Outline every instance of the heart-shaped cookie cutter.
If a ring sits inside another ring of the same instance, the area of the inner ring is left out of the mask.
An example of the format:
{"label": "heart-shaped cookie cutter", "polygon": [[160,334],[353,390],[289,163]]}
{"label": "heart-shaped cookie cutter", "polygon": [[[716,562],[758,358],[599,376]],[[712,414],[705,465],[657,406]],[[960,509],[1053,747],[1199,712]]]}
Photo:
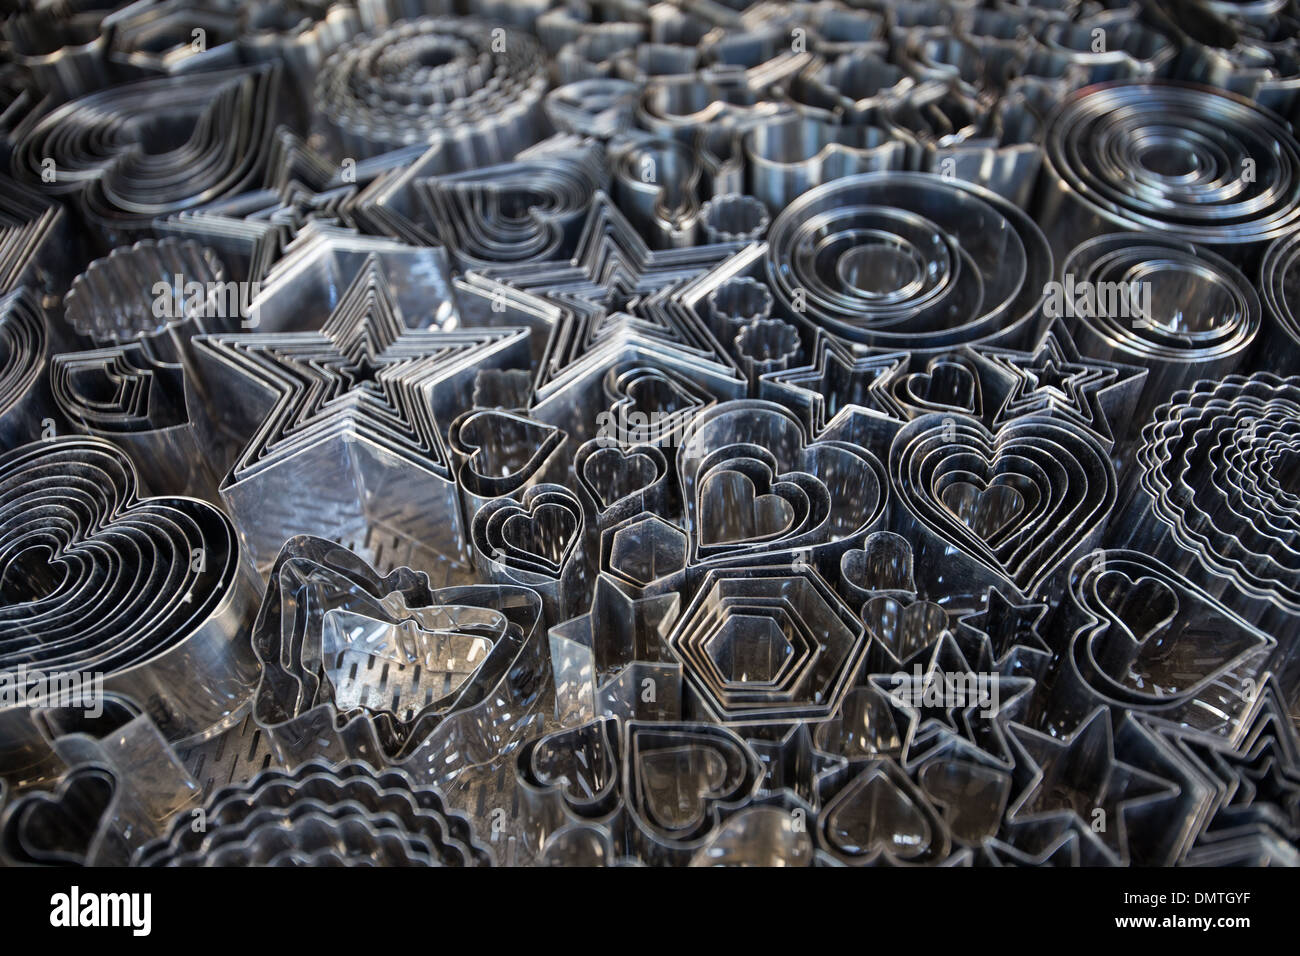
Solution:
{"label": "heart-shaped cookie cutter", "polygon": [[[239,718],[252,691],[256,667],[236,637],[249,618],[256,587],[230,520],[214,506],[194,498],[143,498],[135,468],[121,450],[102,439],[58,437],[15,448],[0,459],[0,565],[9,602],[0,615],[0,667],[24,686],[43,675],[99,676],[103,690],[124,694],[142,703],[170,741],[199,740],[219,732]],[[4,722],[25,720],[22,706],[4,710]],[[204,674],[201,691],[192,682],[196,673]]]}
{"label": "heart-shaped cookie cutter", "polygon": [[890,452],[890,476],[903,507],[896,510],[895,529],[913,542],[918,576],[925,582],[945,581],[945,597],[952,601],[991,586],[1009,587],[1018,595],[1042,600],[1060,589],[1059,570],[1098,543],[1119,494],[1114,467],[1095,438],[1068,422],[1030,418],[1013,420],[993,434],[972,418],[932,414],[919,417],[900,430]]}

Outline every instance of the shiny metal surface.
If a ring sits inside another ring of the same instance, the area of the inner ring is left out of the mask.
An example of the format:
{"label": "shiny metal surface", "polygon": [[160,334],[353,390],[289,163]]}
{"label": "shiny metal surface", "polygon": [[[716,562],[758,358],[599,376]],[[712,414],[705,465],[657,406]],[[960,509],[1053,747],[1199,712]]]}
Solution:
{"label": "shiny metal surface", "polygon": [[671,0],[201,0],[106,4],[22,2],[0,22],[0,612],[0,864],[11,866],[1300,866],[1300,141],[1300,7],[1295,0]]}

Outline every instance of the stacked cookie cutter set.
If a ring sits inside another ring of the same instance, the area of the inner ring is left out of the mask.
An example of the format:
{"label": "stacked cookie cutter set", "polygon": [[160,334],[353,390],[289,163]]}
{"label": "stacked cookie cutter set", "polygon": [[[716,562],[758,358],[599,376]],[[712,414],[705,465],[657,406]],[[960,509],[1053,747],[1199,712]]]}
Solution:
{"label": "stacked cookie cutter set", "polygon": [[1300,4],[1206,0],[293,0],[20,0],[0,20],[0,858],[11,866],[726,866],[1300,865],[1300,140]]}

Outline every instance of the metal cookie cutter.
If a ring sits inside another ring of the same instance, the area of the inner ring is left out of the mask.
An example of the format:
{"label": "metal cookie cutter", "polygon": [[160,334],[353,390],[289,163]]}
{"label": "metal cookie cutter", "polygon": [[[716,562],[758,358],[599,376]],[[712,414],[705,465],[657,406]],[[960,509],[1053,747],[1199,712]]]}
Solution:
{"label": "metal cookie cutter", "polygon": [[427,210],[431,236],[447,246],[464,269],[516,262],[554,259],[571,253],[581,223],[596,191],[609,188],[603,149],[598,144],[562,136],[554,142],[546,141],[520,153],[513,162],[419,180],[415,184]]}
{"label": "metal cookie cutter", "polygon": [[638,124],[657,136],[688,141],[696,134],[710,128],[741,130],[765,124],[791,110],[787,104],[770,96],[763,86],[744,81],[710,77],[706,70],[693,77],[654,78],[646,84],[637,111]]}
{"label": "metal cookie cutter", "polygon": [[[310,104],[311,79],[325,58],[359,31],[359,12],[353,5],[339,2],[317,4],[293,2],[282,6],[247,6],[238,11],[236,42],[242,62],[283,61],[287,66],[286,81],[295,88],[295,97],[304,113]],[[185,34],[192,40],[193,32]]]}
{"label": "metal cookie cutter", "polygon": [[[719,268],[744,248],[739,242],[652,252],[607,196],[596,195],[573,258],[566,262],[503,266],[468,274],[463,288],[494,304],[487,312],[513,318],[517,311],[542,316],[550,332],[537,368],[532,416],[563,428],[576,443],[594,436],[604,392],[615,402],[640,378],[672,379],[672,386],[635,387],[648,398],[654,422],[672,415],[681,402],[705,389],[710,396],[738,397],[746,386],[733,360],[688,303],[707,295],[702,284],[714,267]],[[671,440],[671,431],[655,429],[661,440]]]}
{"label": "metal cookie cutter", "polygon": [[50,417],[54,407],[46,374],[49,358],[49,336],[44,315],[32,290],[24,286],[0,298],[0,445],[9,448],[36,437],[57,420]]}
{"label": "metal cookie cutter", "polygon": [[1045,627],[1048,608],[1045,604],[1020,604],[1008,599],[998,588],[990,588],[977,609],[959,615],[953,636],[968,659],[984,663],[1001,675],[1011,677],[1022,676],[1031,677],[1042,687],[1056,654],[1046,641],[1051,632]]}
{"label": "metal cookie cutter", "polygon": [[[278,111],[282,70],[278,63],[259,66],[151,79],[109,88],[59,106],[24,132],[10,160],[16,176],[53,195],[73,195],[84,219],[110,247],[139,238],[155,218],[180,212],[215,198],[240,192],[255,184],[263,170]],[[172,148],[153,154],[139,148],[140,141],[156,136],[154,124],[163,111],[192,125],[192,134]],[[219,129],[234,131],[234,141],[212,134]]]}
{"label": "metal cookie cutter", "polygon": [[1047,279],[1052,275],[1052,257],[1042,233],[1026,215],[1004,199],[974,186],[924,173],[874,173],[841,179],[805,193],[778,215],[769,232],[766,276],[786,318],[832,332],[856,345],[931,351],[956,344],[984,341],[1013,345],[1033,331]]}
{"label": "metal cookie cutter", "polygon": [[163,833],[173,818],[199,802],[199,788],[151,720],[131,700],[107,693],[92,711],[70,701],[61,707],[31,712],[31,736],[33,754],[46,750],[52,763],[67,767],[57,778],[38,782],[42,789],[27,789],[10,801],[0,819],[0,854],[11,864],[127,865],[135,848]]}
{"label": "metal cookie cutter", "polygon": [[[644,31],[633,24],[603,24],[600,32],[589,32],[562,46],[554,57],[554,69],[560,82],[566,85],[576,82],[607,81],[623,82],[620,78],[636,70],[628,61],[644,50]],[[631,109],[641,94],[641,84],[637,83]]]}
{"label": "metal cookie cutter", "polygon": [[[420,215],[414,183],[427,176],[459,169],[457,162],[441,145],[412,144],[366,158],[346,157],[336,164],[327,160],[314,148],[299,145],[290,155],[293,165],[282,165],[282,172],[268,179],[271,188],[222,204],[220,209],[234,212],[255,201],[255,215],[299,231],[311,222],[336,223],[371,234],[405,239],[415,242],[429,242],[428,231],[412,220]],[[291,136],[283,127],[279,132],[281,140]]]}
{"label": "metal cookie cutter", "polygon": [[895,54],[910,75],[922,84],[935,82],[945,85],[952,84],[963,93],[977,97],[980,93],[995,96],[1001,93],[1006,79],[1015,67],[1016,60],[1024,56],[1020,49],[994,36],[972,35],[958,28],[937,27],[912,32],[907,41]]}
{"label": "metal cookie cutter", "polygon": [[861,125],[877,118],[884,107],[900,100],[910,92],[915,82],[899,67],[880,54],[869,50],[855,50],[828,62],[816,61],[789,82],[787,92],[800,112],[834,123]]}
{"label": "metal cookie cutter", "polygon": [[724,339],[734,335],[743,327],[755,321],[764,321],[770,318],[773,304],[772,294],[764,283],[748,275],[739,275],[727,279],[710,290],[706,299],[706,304],[711,326]]}
{"label": "metal cookie cutter", "polygon": [[[645,358],[612,364],[601,379],[601,394],[596,407],[604,409],[597,413],[597,440],[607,444],[631,445],[652,443],[670,448],[681,440],[682,431],[699,412],[716,404],[717,392],[701,389],[685,367],[680,370],[659,367],[652,353]],[[676,351],[670,346],[661,350],[665,358]]]}
{"label": "metal cookie cutter", "polygon": [[[83,766],[70,771],[61,777],[53,791],[27,795],[11,802],[0,819],[0,858],[8,865],[79,865],[86,861],[105,859],[98,842],[101,823],[117,793],[119,782],[109,770],[93,766]],[[114,854],[109,854],[103,866],[118,862]]]}
{"label": "metal cookie cutter", "polygon": [[802,354],[801,338],[797,327],[781,320],[768,319],[753,321],[741,327],[733,339],[732,345],[738,363],[750,381],[750,398],[758,398],[761,377],[774,371],[780,371],[797,364]]}
{"label": "metal cookie cutter", "polygon": [[[1257,373],[1198,383],[1156,410],[1154,419],[1144,427],[1133,470],[1131,504],[1124,517],[1114,525],[1113,541],[1144,551],[1164,561],[1249,618],[1259,629],[1276,634],[1290,633],[1300,608],[1300,552],[1297,548],[1293,460],[1300,423],[1300,381]],[[1295,702],[1300,682],[1295,648],[1284,642],[1273,665],[1287,698]]]}
{"label": "metal cookie cutter", "polygon": [[688,143],[664,136],[655,138],[633,138],[610,146],[610,160],[613,198],[626,213],[628,220],[652,249],[675,249],[693,246],[699,222],[700,204],[712,191],[709,172],[698,150]]}
{"label": "metal cookie cutter", "polygon": [[633,516],[648,513],[667,518],[675,516],[670,473],[666,454],[658,445],[646,444],[626,446],[596,437],[578,448],[572,462],[577,488],[596,518],[596,532],[602,534],[611,527]]}
{"label": "metal cookie cutter", "polygon": [[416,144],[439,145],[464,159],[466,166],[507,159],[542,136],[544,123],[541,102],[547,86],[543,51],[536,40],[519,31],[471,19],[423,17],[400,22],[376,34],[355,36],[324,61],[316,75],[314,93],[314,129],[332,156],[366,157],[399,147]]}
{"label": "metal cookie cutter", "polygon": [[551,663],[554,676],[557,720],[565,727],[607,716],[643,719],[678,719],[681,715],[681,667],[668,649],[667,636],[680,612],[680,596],[676,593],[637,597],[627,595],[612,575],[599,574],[589,612],[551,627],[549,634]]}
{"label": "metal cookie cutter", "polygon": [[800,775],[799,790],[808,789],[814,802],[821,803],[823,784],[838,778],[846,767],[860,766],[865,762],[884,757],[897,757],[902,747],[901,729],[896,722],[886,693],[869,681],[850,688],[839,706],[828,719],[811,724],[801,724],[802,733],[810,736],[807,761],[794,761]]}
{"label": "metal cookie cutter", "polygon": [[600,571],[614,578],[622,589],[631,595],[652,595],[676,591],[682,587],[687,576],[688,542],[685,532],[677,525],[657,515],[642,513],[631,517],[606,529],[601,536]]}
{"label": "metal cookie cutter", "polygon": [[77,258],[77,249],[81,242],[67,226],[67,214],[61,204],[44,198],[5,176],[0,176],[0,293],[8,293],[23,285],[30,285],[37,291],[46,295],[61,295],[66,287],[67,276],[74,267],[69,258]]}
{"label": "metal cookie cutter", "polygon": [[725,820],[750,803],[762,779],[760,763],[752,749],[737,734],[722,726],[706,723],[649,722],[632,720],[623,724],[621,786],[627,814],[627,839],[635,854],[646,863],[661,865],[685,865],[704,846]]}
{"label": "metal cookie cutter", "polygon": [[868,449],[838,441],[805,442],[805,432],[793,414],[775,403],[753,400],[721,403],[696,414],[687,427],[677,454],[678,478],[685,507],[692,565],[723,564],[786,563],[801,554],[811,563],[829,562],[826,568],[837,568],[840,554],[859,543],[885,519],[888,492],[881,463]]}
{"label": "metal cookie cutter", "polygon": [[243,328],[266,332],[301,332],[318,330],[361,274],[377,263],[384,276],[385,284],[410,328],[455,328],[459,321],[453,294],[449,256],[444,248],[418,248],[395,239],[360,235],[354,230],[309,220],[263,272],[250,268],[250,281],[256,283]]}
{"label": "metal cookie cutter", "polygon": [[837,590],[851,606],[878,596],[910,598],[917,596],[917,586],[914,579],[912,547],[906,538],[891,532],[880,531],[868,535],[862,547],[845,552],[840,561]]}
{"label": "metal cookie cutter", "polygon": [[625,29],[631,28],[638,38],[646,37],[650,20],[646,5],[639,0],[573,0],[541,14],[536,21],[536,30],[545,47],[553,54],[580,37],[612,28]]}
{"label": "metal cookie cutter", "polygon": [[750,193],[762,201],[775,214],[787,207],[792,200],[813,188],[856,174],[904,168],[908,162],[907,143],[879,125],[835,125],[817,118],[795,115],[754,126],[744,136],[745,161]]}
{"label": "metal cookie cutter", "polygon": [[1099,704],[1156,717],[1187,729],[1231,741],[1241,733],[1241,718],[1255,690],[1264,683],[1265,671],[1278,643],[1183,577],[1147,555],[1132,551],[1097,551],[1080,559],[1072,570],[1067,603],[1061,612],[1060,627],[1070,637],[1047,707],[1050,726],[1068,729]]}
{"label": "metal cookie cutter", "polygon": [[199,207],[194,215],[234,217],[282,224],[290,234],[295,234],[311,221],[354,227],[357,223],[356,208],[359,190],[383,172],[389,161],[388,157],[347,167],[346,182],[343,167],[329,163],[286,125],[276,128],[268,148],[264,186],[235,196],[220,198]]}
{"label": "metal cookie cutter", "polygon": [[668,645],[682,665],[687,692],[684,703],[686,716],[735,724],[785,723],[830,716],[858,675],[869,638],[859,619],[846,607],[822,577],[811,568],[732,568],[708,572],[668,639]]}
{"label": "metal cookie cutter", "polygon": [[[866,356],[855,356],[848,346],[830,334],[820,332],[815,339],[809,364],[763,375],[760,381],[759,392],[761,398],[779,403],[796,412],[815,438],[820,438],[833,427],[851,427],[860,409],[870,420],[866,427],[880,442],[867,446],[879,454],[886,454],[894,431],[876,425],[881,419],[901,424],[908,414],[893,397],[895,387],[908,371],[911,353],[875,351]],[[852,439],[857,440],[864,433],[855,433]]]}
{"label": "metal cookie cutter", "polygon": [[[808,831],[816,812],[789,789],[759,794],[755,789],[761,775],[756,755],[739,738],[712,724],[630,721],[620,727],[616,721],[604,719],[550,735],[521,752],[515,777],[530,850],[543,865],[606,865],[630,862],[660,865],[741,865],[764,859],[775,865],[810,865],[813,854]],[[619,849],[631,851],[631,857],[619,857]]]}
{"label": "metal cookie cutter", "polygon": [[[1178,787],[1167,779],[1122,761],[1117,757],[1111,714],[1105,707],[1098,707],[1065,736],[1053,737],[1014,722],[1008,726],[1017,757],[1015,772],[1017,794],[1006,813],[1008,826],[1027,823],[1071,827],[1098,857],[1110,865],[1126,865],[1130,858],[1129,832],[1176,818],[1167,809],[1180,793]],[[1105,818],[1105,828],[1093,827],[1092,821]]]}
{"label": "metal cookie cutter", "polygon": [[537,484],[562,482],[568,475],[567,437],[562,430],[543,422],[536,421],[523,414],[499,408],[474,408],[456,418],[449,427],[449,448],[456,463],[455,477],[466,517],[471,520],[478,510],[496,498],[521,495]]}
{"label": "metal cookie cutter", "polygon": [[1083,356],[1063,324],[1056,322],[1040,339],[1031,352],[1016,352],[984,346],[970,348],[978,381],[992,417],[988,421],[994,429],[1017,418],[1027,416],[1060,417],[1085,429],[1108,449],[1127,438],[1139,416],[1135,413],[1149,372],[1145,367]]}
{"label": "metal cookie cutter", "polygon": [[1156,727],[1157,733],[1171,744],[1193,774],[1188,788],[1197,788],[1204,799],[1199,814],[1189,814],[1193,828],[1180,861],[1185,865],[1297,865],[1296,841],[1300,836],[1295,803],[1300,792],[1300,741],[1277,684],[1271,680],[1260,687],[1248,712],[1244,714],[1237,742],[1209,741],[1166,726]]}
{"label": "metal cookie cutter", "polygon": [[868,671],[874,673],[886,671],[893,672],[912,667],[931,656],[937,642],[951,631],[952,622],[948,607],[912,593],[886,593],[872,595],[861,606],[859,614],[874,639],[869,649]]}
{"label": "metal cookie cutter", "polygon": [[825,0],[804,4],[786,4],[763,1],[750,6],[742,15],[743,21],[757,26],[767,23],[804,27],[804,36],[811,50],[827,58],[849,55],[859,50],[885,50],[888,42],[886,36],[887,26],[885,13],[875,10],[854,8],[832,0]]}
{"label": "metal cookie cutter", "polygon": [[689,865],[695,867],[761,866],[766,867],[804,867],[817,865],[819,860],[814,839],[807,826],[809,820],[814,819],[814,810],[803,800],[789,789],[756,798],[750,805],[727,819],[695,854]]}
{"label": "metal cookie cutter", "polygon": [[584,855],[567,834],[573,828],[599,835],[597,857],[603,861],[612,853],[612,831],[619,829],[623,803],[619,787],[621,731],[619,720],[608,717],[550,733],[522,745],[515,764],[515,783],[519,799],[519,815],[512,822],[531,861],[553,866],[578,864]]}
{"label": "metal cookie cutter", "polygon": [[71,4],[64,8],[48,7],[25,10],[7,18],[3,26],[3,34],[10,58],[29,75],[28,83],[44,97],[55,102],[61,102],[107,86],[120,77],[106,58],[110,34],[104,23],[108,10],[90,5]]}
{"label": "metal cookie cutter", "polygon": [[1117,80],[1144,80],[1169,76],[1178,54],[1177,45],[1162,32],[1117,12],[1107,13],[1073,22],[1058,21],[1046,26],[1043,42],[1050,50],[1062,54],[1085,70],[1088,84]]}
{"label": "metal cookie cutter", "polygon": [[[978,362],[977,353],[967,346],[931,354],[913,354],[876,350],[867,358],[858,360],[848,368],[828,350],[823,357],[823,376],[835,375],[837,387],[849,393],[835,398],[840,410],[824,429],[822,434],[859,440],[864,436],[858,420],[863,414],[874,413],[900,422],[933,412],[964,414],[983,418],[992,399],[990,378]],[[881,433],[892,439],[894,432],[880,428]]]}
{"label": "metal cookie cutter", "polygon": [[56,355],[50,363],[50,381],[54,402],[62,416],[84,433],[111,440],[129,454],[140,473],[149,475],[156,491],[187,491],[216,503],[219,476],[214,473],[186,411],[183,365],[161,361],[144,345],[134,343],[115,347]]}
{"label": "metal cookie cutter", "polygon": [[1300,256],[1300,238],[1294,234],[1280,237],[1266,249],[1261,266],[1259,288],[1264,305],[1274,321],[1266,323],[1259,350],[1259,355],[1267,355],[1276,370],[1290,372],[1300,371],[1300,297],[1297,284],[1297,261]]}
{"label": "metal cookie cutter", "polygon": [[137,866],[338,865],[401,865],[490,866],[490,854],[477,840],[466,819],[448,808],[440,792],[393,768],[377,770],[362,761],[337,764],[307,763],[292,773],[274,770],[259,774],[246,784],[224,788],[211,796],[202,810],[204,828],[193,828],[185,817],[178,819],[167,836],[143,847],[132,862]]}
{"label": "metal cookie cutter", "polygon": [[1286,10],[1286,4],[1260,4],[1257,12],[1232,4],[1197,2],[1191,5],[1198,15],[1179,23],[1182,11],[1167,3],[1152,3],[1147,15],[1181,46],[1178,75],[1186,79],[1222,88],[1244,96],[1285,117],[1294,118],[1300,86],[1300,53],[1294,33],[1294,13]]}
{"label": "metal cookie cutter", "polygon": [[482,366],[518,366],[526,362],[528,330],[515,328],[450,331],[408,329],[375,261],[369,259],[319,332],[196,337],[193,341],[207,394],[242,394],[241,404],[219,414],[190,399],[192,417],[249,437],[220,490],[259,569],[271,564],[285,539],[298,532],[322,533],[368,549],[376,561],[417,566],[441,575],[454,574],[468,557],[468,536],[459,519],[460,505],[441,426],[470,404],[474,375]]}
{"label": "metal cookie cutter", "polygon": [[698,46],[702,53],[703,73],[709,76],[743,79],[744,84],[761,90],[782,83],[807,67],[816,57],[807,48],[807,32],[783,23],[763,19],[752,26],[742,25],[737,28],[712,30],[700,39]]}
{"label": "metal cookie cutter", "polygon": [[475,585],[430,590],[427,576],[403,567],[382,577],[355,555],[324,539],[301,536],[287,542],[274,568],[253,632],[253,648],[264,667],[252,710],[257,723],[268,735],[277,758],[290,767],[312,759],[365,759],[377,765],[400,764],[417,778],[443,786],[454,783],[465,768],[497,760],[540,724],[549,681],[539,596],[524,587]]}
{"label": "metal cookie cutter", "polygon": [[896,529],[915,542],[918,573],[927,580],[944,580],[949,595],[979,592],[990,586],[1010,586],[1017,595],[1048,602],[1061,586],[1057,571],[1097,544],[1118,498],[1115,468],[1096,439],[1070,423],[1032,418],[1015,419],[992,434],[975,420],[956,415],[929,414],[918,418],[899,430],[890,453],[889,476],[904,508],[897,513]]}
{"label": "metal cookie cutter", "polygon": [[614,78],[590,78],[564,84],[550,91],[543,102],[546,113],[553,126],[562,131],[581,135],[608,138],[624,132],[631,126],[640,88],[635,82]]}
{"label": "metal cookie cutter", "polygon": [[706,244],[734,242],[750,242],[762,239],[770,222],[770,218],[764,205],[754,197],[739,193],[724,193],[706,201],[701,207],[699,217],[703,238]]}
{"label": "metal cookie cutter", "polygon": [[[868,673],[899,669],[914,662],[933,648],[934,642],[951,629],[949,598],[944,588],[930,589],[938,582],[928,581],[920,588],[914,580],[914,558],[910,542],[900,535],[889,532],[875,532],[867,537],[863,547],[845,552],[840,561],[838,591],[859,613],[873,639],[868,653]],[[928,593],[934,593],[944,604],[929,600]]]}
{"label": "metal cookie cutter", "polygon": [[1293,231],[1300,214],[1300,147],[1285,122],[1242,97],[1203,87],[1163,82],[1102,83],[1076,92],[1053,110],[1044,139],[1045,163],[1035,211],[1058,256],[1089,238],[1120,229],[1147,232],[1208,247],[1242,265],[1252,265],[1268,241]]}
{"label": "metal cookie cutter", "polygon": [[852,774],[842,773],[837,786],[828,786],[827,798],[818,816],[816,834],[818,846],[838,864],[856,866],[879,864],[892,866],[955,865],[963,861],[961,854],[953,855],[952,833],[941,814],[891,758],[877,758],[853,769]]}
{"label": "metal cookie cutter", "polygon": [[140,342],[161,359],[185,363],[188,356],[188,341],[194,334],[236,330],[247,311],[247,302],[239,300],[237,284],[226,282],[226,271],[216,252],[193,241],[170,238],[159,240],[147,240],[113,250],[107,257],[96,260],[73,281],[63,301],[63,319],[76,334],[101,346]]}
{"label": "metal cookie cutter", "polygon": [[[163,238],[191,239],[204,247],[213,249],[234,281],[248,283],[246,287],[250,292],[265,276],[288,242],[290,229],[287,224],[256,221],[198,211],[181,213],[166,219],[154,220],[154,233]],[[247,319],[253,316],[251,304]]]}
{"label": "metal cookie cutter", "polygon": [[494,582],[530,588],[542,598],[548,624],[554,625],[573,616],[589,605],[595,570],[591,567],[587,510],[569,488],[553,484],[535,484],[518,499],[507,497],[492,499],[473,515],[471,527],[475,561],[481,572]]}
{"label": "metal cookie cutter", "polygon": [[1120,233],[1097,237],[1074,248],[1063,267],[1064,283],[1044,305],[1071,323],[1081,349],[1089,355],[1134,362],[1150,369],[1143,396],[1134,412],[1137,422],[1148,420],[1153,409],[1177,389],[1199,379],[1217,379],[1242,368],[1260,343],[1263,324],[1259,297],[1252,282],[1226,259],[1205,249],[1159,235]]}
{"label": "metal cookie cutter", "polygon": [[871,674],[869,683],[881,692],[898,719],[893,723],[902,728],[898,759],[901,766],[911,772],[935,756],[958,757],[1010,771],[1015,762],[1006,739],[1005,723],[1027,711],[1036,686],[1033,678],[980,674],[981,661],[969,662],[950,633],[943,633],[913,672],[900,670],[887,674]]}
{"label": "metal cookie cutter", "polygon": [[[0,667],[24,687],[56,675],[100,675],[104,688],[139,700],[169,740],[198,739],[219,732],[239,717],[250,696],[257,666],[239,636],[250,615],[255,590],[230,520],[213,506],[192,498],[143,498],[132,462],[114,445],[96,438],[56,438],[18,447],[0,458],[0,580],[9,601],[0,612]],[[25,707],[10,708],[3,713],[4,724],[25,720]],[[19,740],[17,731],[4,739]]]}
{"label": "metal cookie cutter", "polygon": [[[238,29],[238,17],[234,11],[184,3],[183,0],[164,0],[158,4],[142,5],[130,4],[104,17],[101,29],[109,39],[107,57],[111,64],[128,74],[172,74],[237,65],[241,61],[235,41]],[[194,44],[194,29],[202,29],[203,45]]]}
{"label": "metal cookie cutter", "polygon": [[893,138],[904,144],[907,168],[921,169],[981,186],[1023,208],[1028,205],[1041,161],[1042,119],[1020,98],[1006,97],[988,106],[978,94],[965,90],[959,80],[950,79],[925,82],[899,101],[884,107],[882,124]]}
{"label": "metal cookie cutter", "polygon": [[969,760],[941,755],[925,763],[918,772],[918,786],[945,819],[957,844],[973,847],[987,854],[991,845],[996,846],[996,839],[1010,794],[1012,782],[1011,775],[1006,771]]}

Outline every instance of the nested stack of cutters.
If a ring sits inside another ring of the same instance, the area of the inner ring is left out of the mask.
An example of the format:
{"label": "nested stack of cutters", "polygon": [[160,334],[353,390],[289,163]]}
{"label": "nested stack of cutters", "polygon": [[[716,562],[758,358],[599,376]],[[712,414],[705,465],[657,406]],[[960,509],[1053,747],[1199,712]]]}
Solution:
{"label": "nested stack of cutters", "polygon": [[1300,0],[524,0],[181,0],[52,4],[20,0],[0,19],[0,862],[14,866],[1145,866],[1300,865],[1300,51]]}

